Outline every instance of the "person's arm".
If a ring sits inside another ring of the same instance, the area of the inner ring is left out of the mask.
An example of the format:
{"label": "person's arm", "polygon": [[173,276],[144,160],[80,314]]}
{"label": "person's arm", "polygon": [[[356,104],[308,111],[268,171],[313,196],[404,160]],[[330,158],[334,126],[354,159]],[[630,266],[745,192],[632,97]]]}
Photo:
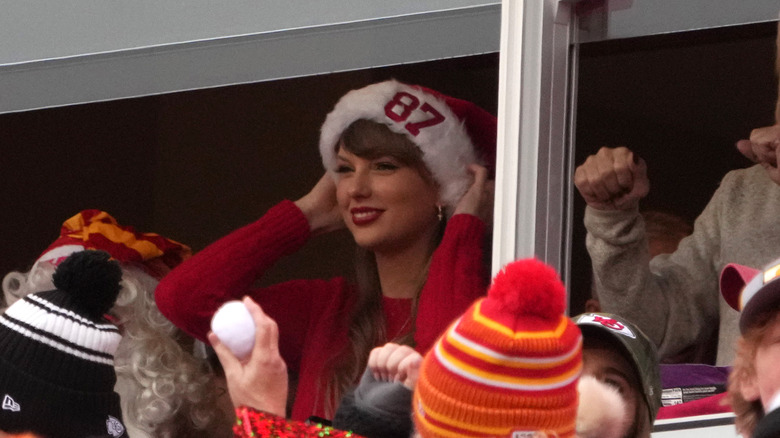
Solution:
{"label": "person's arm", "polygon": [[593,265],[594,285],[604,311],[621,315],[637,324],[656,344],[661,358],[673,357],[697,345],[704,345],[718,327],[717,269],[713,259],[718,257],[719,231],[714,214],[715,205],[711,202],[696,222],[693,234],[682,240],[676,252],[671,255],[661,255],[650,260],[643,221],[638,212],[601,211],[586,207],[585,224],[588,231],[586,243]]}
{"label": "person's arm", "polygon": [[280,258],[296,251],[305,244],[310,235],[310,228],[305,216],[291,201],[284,201],[270,209],[260,220],[237,230],[213,243],[173,270],[161,280],[155,292],[156,301],[161,313],[181,329],[204,342],[212,315],[224,302],[250,295],[257,297],[258,293],[252,289],[253,283],[274,263]]}
{"label": "person's arm", "polygon": [[718,313],[716,260],[719,256],[720,231],[718,225],[719,203],[717,193],[697,221],[692,235],[682,241],[674,254],[658,256],[651,263],[642,219],[638,212],[638,202],[649,190],[644,163],[623,147],[612,150],[603,148],[575,171],[575,183],[588,204],[585,214],[585,223],[588,233],[585,241],[593,263],[594,285],[604,311],[619,314],[636,323],[658,346],[660,357],[671,357],[711,337],[717,325]]}
{"label": "person's arm", "polygon": [[262,308],[250,298],[246,297],[242,301],[252,318],[254,325],[254,342],[249,357],[239,360],[234,354],[216,334],[210,331],[208,338],[223,368],[231,401],[235,408],[245,406],[284,417],[288,393],[288,377],[286,365],[279,352],[279,333],[277,323],[264,312]]}
{"label": "person's arm", "polygon": [[250,356],[242,361],[237,358],[214,333],[209,333],[208,338],[222,364],[231,401],[235,407],[236,422],[233,428],[235,437],[319,437],[323,436],[342,437],[359,437],[351,432],[340,431],[320,424],[309,424],[284,418],[288,391],[288,376],[286,367],[279,350],[279,330],[274,320],[254,301],[247,297],[242,300],[252,318],[255,327],[254,342]]}
{"label": "person's arm", "polygon": [[[306,319],[305,311],[314,307],[314,296],[305,299],[307,291],[316,292],[328,291],[339,284],[332,287],[323,283],[315,284],[304,281],[292,281],[260,290],[253,290],[252,286],[265,271],[279,259],[300,249],[310,237],[341,228],[343,224],[337,210],[335,195],[335,185],[332,178],[326,173],[308,194],[294,202],[284,201],[273,207],[260,219],[225,236],[198,253],[165,276],[156,289],[155,296],[160,311],[177,326],[198,339],[205,341],[211,316],[224,302],[250,295],[262,305],[266,305],[265,299],[276,301],[267,303],[272,308],[280,300],[292,305],[299,313],[293,317],[291,311],[286,312],[297,321],[293,325],[302,326]],[[272,313],[282,327],[285,323],[282,319],[283,315]]]}
{"label": "person's arm", "polygon": [[237,418],[233,430],[236,437],[318,437],[322,436],[347,437],[357,435],[316,424],[307,424],[285,418],[285,410],[288,393],[288,376],[286,367],[279,350],[279,330],[274,320],[256,303],[248,297],[242,300],[252,318],[255,327],[254,342],[250,356],[243,361],[238,359],[222,342],[214,333],[209,333],[208,338],[222,364],[231,401],[234,405]]}
{"label": "person's arm", "polygon": [[483,248],[486,229],[485,221],[480,217],[492,211],[492,184],[487,179],[487,172],[484,167],[473,165],[469,168],[475,176],[475,182],[460,201],[447,225],[442,241],[433,254],[426,282],[420,295],[418,306],[414,339],[416,350],[423,354],[429,349],[452,321],[463,313],[474,300],[485,295],[489,279],[483,259]]}

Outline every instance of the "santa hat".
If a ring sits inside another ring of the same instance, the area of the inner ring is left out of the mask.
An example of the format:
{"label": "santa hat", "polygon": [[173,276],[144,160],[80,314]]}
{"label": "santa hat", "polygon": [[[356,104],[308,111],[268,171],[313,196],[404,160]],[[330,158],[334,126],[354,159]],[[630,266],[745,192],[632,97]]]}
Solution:
{"label": "santa hat", "polygon": [[349,92],[341,98],[322,125],[319,147],[325,169],[333,172],[337,165],[336,146],[343,132],[354,122],[361,119],[369,120],[386,125],[391,131],[404,135],[420,148],[423,153],[423,160],[441,189],[441,200],[445,206],[454,207],[470,186],[472,179],[467,169],[468,164],[477,163],[485,165],[492,173],[495,163],[497,118],[470,102],[450,97],[424,87],[408,85],[391,79]]}
{"label": "santa hat", "polygon": [[777,309],[780,302],[780,259],[774,261],[761,270],[733,263],[726,265],[720,275],[720,288],[722,296],[729,305],[736,310],[741,312],[739,326],[742,333],[752,326],[759,315],[766,311]]}
{"label": "santa hat", "polygon": [[477,300],[460,319],[454,322],[424,358],[413,398],[413,419],[421,437],[523,437],[542,432],[563,438],[574,436],[578,397],[576,388],[582,367],[582,336],[576,325],[565,314],[565,288],[552,268],[533,258],[510,263],[495,278],[486,298]]}
{"label": "santa hat", "polygon": [[154,233],[140,233],[130,226],[122,226],[110,215],[104,211],[91,209],[82,211],[65,221],[62,225],[59,238],[50,245],[37,260],[36,264],[47,262],[56,265],[74,252],[90,249],[98,249],[108,252],[112,258],[122,263],[137,265],[153,276],[160,278],[165,274],[160,269],[172,269],[192,255],[189,247]]}
{"label": "santa hat", "polygon": [[57,289],[28,295],[11,306],[0,316],[0,395],[3,399],[0,411],[0,429],[7,432],[32,432],[46,436],[69,438],[96,436],[119,438],[128,436],[122,421],[119,395],[113,391],[116,380],[113,358],[121,337],[117,327],[101,317],[113,304],[119,292],[122,272],[117,263],[109,260],[109,254],[102,251],[81,251],[70,256],[58,266],[53,276],[53,282]]}

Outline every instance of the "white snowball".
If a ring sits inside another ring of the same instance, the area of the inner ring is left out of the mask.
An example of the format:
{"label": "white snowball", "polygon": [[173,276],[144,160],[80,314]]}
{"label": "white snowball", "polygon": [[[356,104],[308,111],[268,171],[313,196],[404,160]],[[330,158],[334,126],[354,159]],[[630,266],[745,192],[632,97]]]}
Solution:
{"label": "white snowball", "polygon": [[255,334],[255,325],[251,315],[245,305],[240,301],[229,301],[221,306],[214,315],[211,321],[211,329],[217,336],[224,345],[228,347],[239,360],[246,359],[250,354],[254,346]]}

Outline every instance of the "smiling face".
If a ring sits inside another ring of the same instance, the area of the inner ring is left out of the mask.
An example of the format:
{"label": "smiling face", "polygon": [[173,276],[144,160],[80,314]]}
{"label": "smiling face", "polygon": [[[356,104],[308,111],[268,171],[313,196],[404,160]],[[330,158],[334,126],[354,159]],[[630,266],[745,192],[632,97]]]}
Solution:
{"label": "smiling face", "polygon": [[438,198],[438,189],[414,168],[404,164],[396,158],[389,156],[382,156],[374,158],[362,158],[340,147],[338,154],[338,166],[337,199],[344,222],[359,246],[374,251],[393,251],[424,242],[430,242],[437,229],[438,221],[436,213],[436,205]]}
{"label": "smiling face", "polygon": [[337,199],[344,222],[360,247],[373,251],[396,251],[405,249],[412,245],[429,245],[438,230],[437,206],[439,195],[437,186],[424,164],[421,150],[403,135],[393,133],[386,126],[366,120],[358,120],[345,130],[337,150]]}

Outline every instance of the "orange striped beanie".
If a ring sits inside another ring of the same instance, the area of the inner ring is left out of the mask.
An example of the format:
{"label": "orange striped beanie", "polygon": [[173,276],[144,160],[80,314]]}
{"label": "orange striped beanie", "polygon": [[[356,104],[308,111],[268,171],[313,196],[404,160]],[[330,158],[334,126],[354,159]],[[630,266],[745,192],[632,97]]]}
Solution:
{"label": "orange striped beanie", "polygon": [[422,437],[496,437],[519,438],[531,437],[540,432],[557,437],[574,437],[578,396],[576,388],[582,367],[582,338],[580,330],[565,314],[565,288],[554,269],[535,259],[525,259],[508,264],[495,278],[486,298],[475,301],[465,314],[451,325],[424,358],[413,398],[413,415],[416,428]]}
{"label": "orange striped beanie", "polygon": [[133,264],[137,265],[156,278],[161,278],[168,270],[172,269],[191,256],[191,249],[187,246],[154,233],[139,233],[131,226],[122,226],[107,212],[94,209],[81,211],[63,223],[60,232],[60,237],[51,244],[38,259],[35,263],[47,262],[57,265],[74,252],[90,249],[107,251],[113,259],[125,264]]}

